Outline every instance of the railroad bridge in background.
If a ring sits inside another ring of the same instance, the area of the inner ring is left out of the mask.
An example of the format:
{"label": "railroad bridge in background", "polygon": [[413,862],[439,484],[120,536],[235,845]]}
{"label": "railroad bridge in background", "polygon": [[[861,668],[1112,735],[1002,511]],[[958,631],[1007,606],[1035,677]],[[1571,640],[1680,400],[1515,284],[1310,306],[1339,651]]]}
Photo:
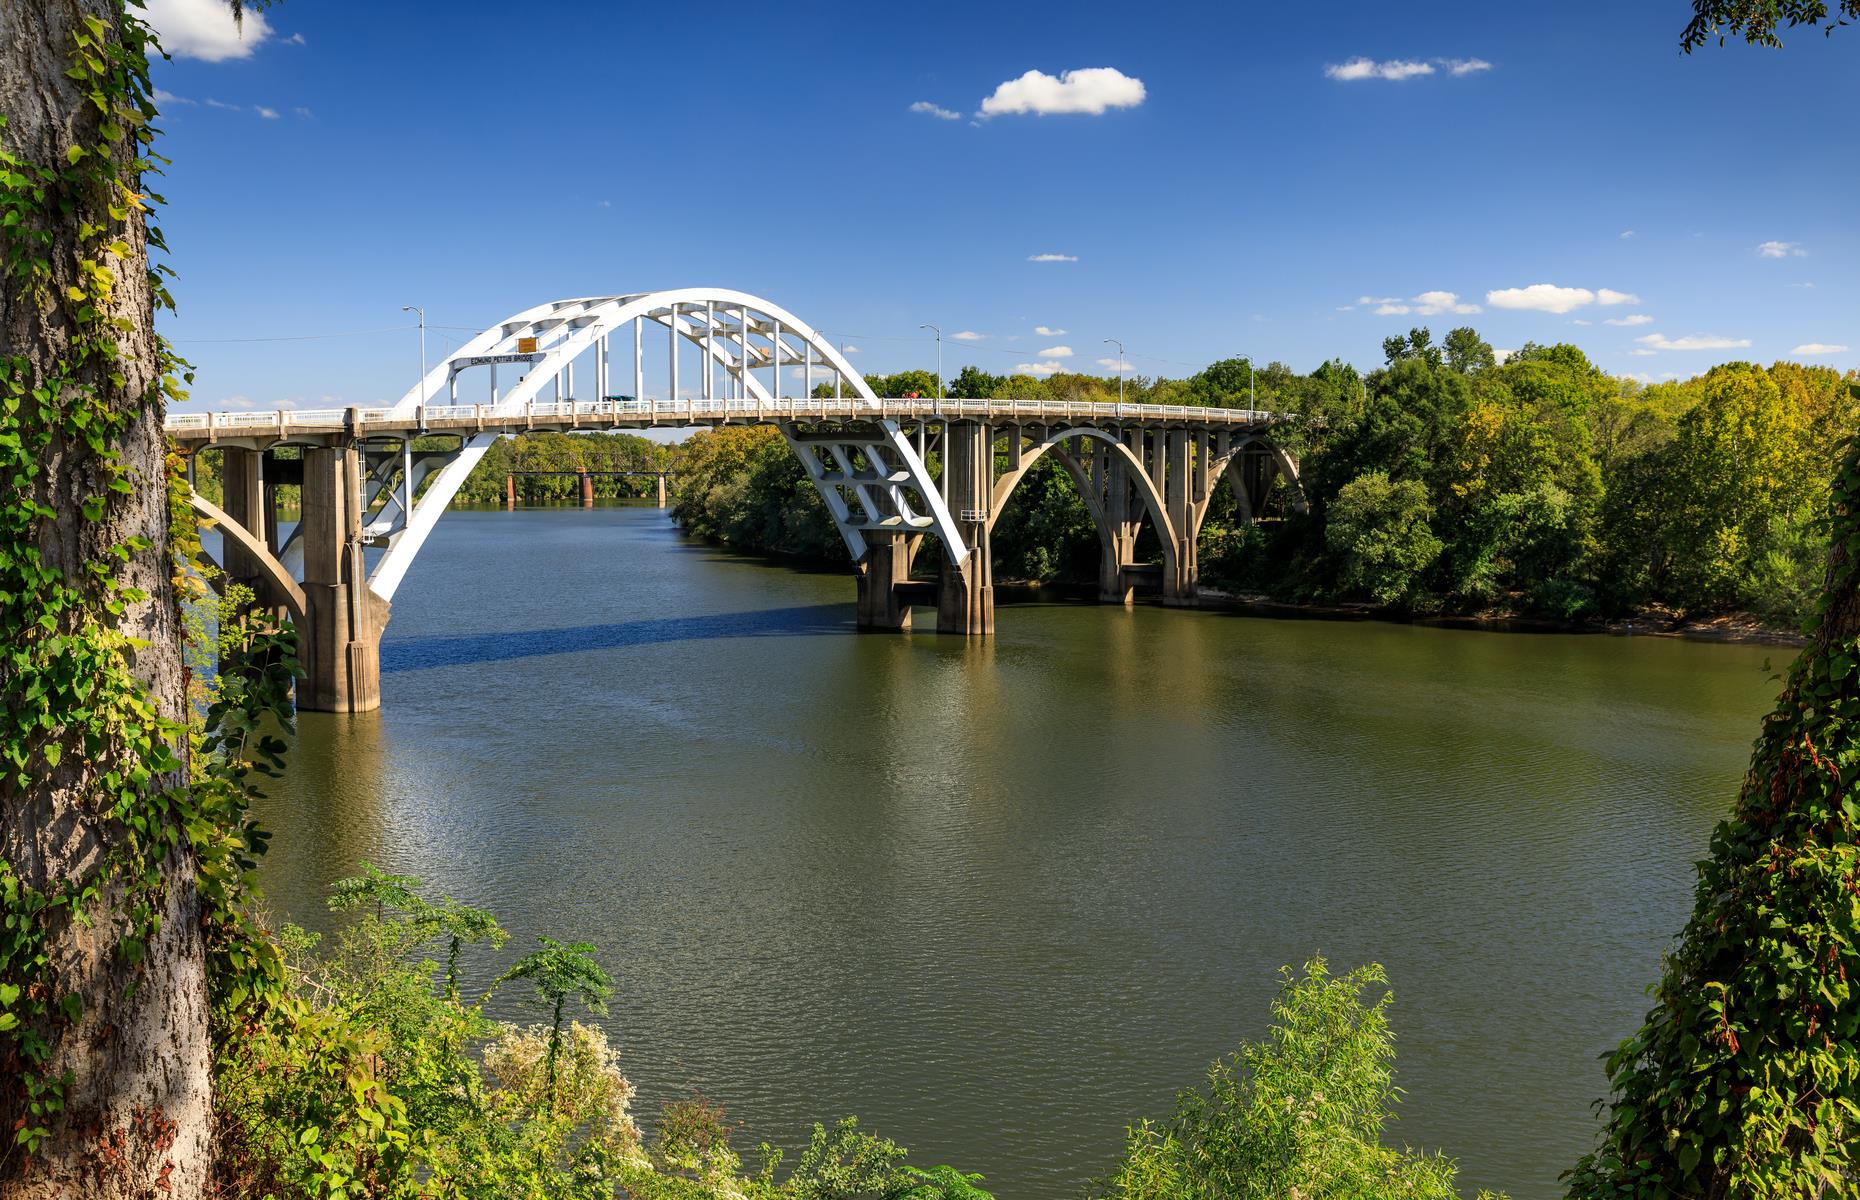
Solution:
{"label": "railroad bridge in background", "polygon": [[[497,437],[534,430],[597,431],[760,424],[778,427],[822,497],[857,566],[857,625],[864,630],[908,630],[914,605],[933,605],[937,631],[986,638],[995,621],[988,535],[1018,484],[1037,460],[1049,454],[1067,471],[1093,518],[1101,541],[1100,599],[1127,604],[1140,584],[1155,583],[1165,604],[1192,604],[1197,590],[1196,540],[1215,488],[1227,481],[1244,522],[1257,518],[1281,475],[1293,504],[1302,505],[1295,460],[1268,436],[1280,416],[1244,409],[1016,400],[880,398],[822,335],[770,302],[733,290],[687,289],[556,301],[515,314],[460,347],[390,408],[171,414],[166,425],[195,475],[199,450],[221,450],[222,506],[193,493],[194,511],[222,532],[222,576],[252,588],[261,605],[287,613],[300,634],[300,709],[355,712],[380,706],[379,647],[395,595],[417,554],[470,472]],[[300,520],[280,537],[277,488],[300,486]],[[941,549],[936,581],[912,580],[912,559],[933,538]],[[1161,565],[1138,561],[1137,540],[1146,524],[1155,531]],[[643,399],[648,349],[670,399]],[[599,398],[575,400],[577,365]],[[630,398],[611,398],[616,378],[631,383]],[[813,397],[817,384],[832,384],[832,397]]]}

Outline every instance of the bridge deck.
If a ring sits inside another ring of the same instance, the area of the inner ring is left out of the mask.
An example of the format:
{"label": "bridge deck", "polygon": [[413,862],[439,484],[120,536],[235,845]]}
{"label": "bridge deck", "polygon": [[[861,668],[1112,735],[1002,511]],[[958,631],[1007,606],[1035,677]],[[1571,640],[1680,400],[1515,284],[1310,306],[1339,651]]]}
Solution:
{"label": "bridge deck", "polygon": [[1260,428],[1282,418],[1279,414],[1248,409],[1028,400],[932,399],[797,399],[760,401],[754,399],[565,401],[532,404],[513,412],[491,405],[425,406],[406,417],[386,408],[246,411],[168,414],[165,430],[183,443],[327,436],[392,436],[414,431],[457,434],[582,429],[635,429],[808,421],[847,422],[866,420],[983,420],[1029,424],[1111,424],[1134,423],[1204,429]]}

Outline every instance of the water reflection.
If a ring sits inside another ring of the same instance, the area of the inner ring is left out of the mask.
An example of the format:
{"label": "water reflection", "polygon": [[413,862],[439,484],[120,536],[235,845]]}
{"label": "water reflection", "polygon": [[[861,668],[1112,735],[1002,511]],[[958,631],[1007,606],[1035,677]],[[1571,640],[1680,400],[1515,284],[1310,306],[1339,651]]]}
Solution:
{"label": "water reflection", "polygon": [[1217,1055],[1263,1029],[1278,967],[1324,952],[1342,967],[1378,958],[1395,978],[1404,1110],[1394,1136],[1461,1156],[1467,1186],[1502,1186],[1520,1199],[1558,1195],[1554,1177],[1591,1144],[1600,1054],[1633,1028],[1663,948],[1684,919],[1692,863],[1731,796],[1770,692],[1760,650],[1665,641],[1493,635],[1368,623],[1273,621],[1141,606],[1002,605],[994,641],[852,634],[850,578],[775,569],[691,546],[653,509],[448,514],[400,591],[384,651],[384,711],[359,718],[307,718],[285,792],[263,812],[279,834],[264,874],[283,907],[319,920],[321,888],[364,856],[497,912],[516,936],[503,955],[473,959],[466,983],[479,987],[539,933],[597,941],[620,986],[610,1026],[648,1113],[698,1086],[761,1137],[792,1144],[810,1122],[851,1111],[934,1160],[984,1171],[1001,1195],[1056,1200],[1108,1165],[1127,1121],[1157,1113]]}

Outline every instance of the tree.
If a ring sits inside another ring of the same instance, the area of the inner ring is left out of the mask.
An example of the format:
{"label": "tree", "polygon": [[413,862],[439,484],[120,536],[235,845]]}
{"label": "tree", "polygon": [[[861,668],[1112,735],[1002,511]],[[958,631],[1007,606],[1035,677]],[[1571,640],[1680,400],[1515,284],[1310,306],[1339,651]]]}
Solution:
{"label": "tree", "polygon": [[1776,30],[1779,25],[1790,28],[1805,25],[1821,28],[1825,34],[1832,34],[1835,28],[1860,19],[1860,0],[1837,0],[1831,13],[1828,0],[1693,0],[1694,14],[1682,33],[1681,48],[1686,54],[1715,38],[1721,46],[1727,36],[1742,36],[1748,44],[1779,48],[1783,44]]}
{"label": "tree", "polygon": [[1277,1200],[1289,1196],[1314,1200],[1457,1200],[1455,1163],[1443,1157],[1383,1146],[1380,1138],[1400,1094],[1393,1082],[1394,1043],[1387,1012],[1393,1000],[1385,971],[1373,964],[1335,978],[1321,958],[1307,964],[1301,977],[1286,969],[1269,1037],[1211,1065],[1204,1088],[1180,1093],[1174,1117],[1164,1122],[1144,1121],[1128,1130],[1124,1156],[1098,1193],[1108,1200]]}
{"label": "tree", "polygon": [[605,1013],[605,1001],[612,991],[611,980],[593,957],[594,946],[589,943],[564,943],[542,935],[542,948],[520,959],[496,980],[499,984],[513,980],[530,980],[540,1000],[553,1011],[548,1047],[547,1068],[551,1097],[554,1093],[565,1005],[570,998],[578,998],[594,1014]]}
{"label": "tree", "polygon": [[1490,344],[1481,339],[1475,330],[1470,327],[1461,327],[1450,331],[1444,341],[1447,365],[1457,371],[1469,373],[1492,367],[1496,364],[1495,352]]}
{"label": "tree", "polygon": [[153,101],[146,68],[152,37],[120,0],[11,0],[0,11],[0,209],[4,211],[4,278],[0,280],[0,522],[0,688],[6,713],[0,759],[0,889],[6,915],[0,957],[0,1192],[23,1198],[58,1194],[199,1196],[209,1177],[211,1124],[207,954],[185,775],[180,615],[168,559],[171,512],[163,421],[172,360],[153,332],[154,309],[170,300],[147,255],[162,239],[149,220]]}
{"label": "tree", "polygon": [[1233,357],[1216,361],[1187,381],[1191,403],[1219,407],[1246,407],[1249,396],[1257,393],[1253,364],[1248,357]]}
{"label": "tree", "polygon": [[1369,595],[1376,603],[1391,604],[1410,599],[1418,589],[1422,574],[1438,556],[1443,546],[1428,526],[1433,511],[1424,486],[1414,480],[1394,481],[1380,471],[1366,473],[1344,487],[1330,506],[1326,538],[1331,550],[1342,560],[1338,578],[1344,588]]}
{"label": "tree", "polygon": [[1656,1003],[1643,1024],[1607,1061],[1612,1094],[1602,1144],[1570,1173],[1572,1198],[1853,1196],[1860,1173],[1860,914],[1853,894],[1860,871],[1860,728],[1860,444],[1853,444],[1837,469],[1828,511],[1831,531],[1825,580],[1808,645],[1792,666],[1781,695],[1763,729],[1733,812],[1713,833],[1710,859],[1700,864],[1694,911],[1655,991]]}
{"label": "tree", "polygon": [[1004,381],[1004,377],[988,373],[973,366],[965,366],[957,376],[948,384],[947,395],[958,398],[991,398]]}

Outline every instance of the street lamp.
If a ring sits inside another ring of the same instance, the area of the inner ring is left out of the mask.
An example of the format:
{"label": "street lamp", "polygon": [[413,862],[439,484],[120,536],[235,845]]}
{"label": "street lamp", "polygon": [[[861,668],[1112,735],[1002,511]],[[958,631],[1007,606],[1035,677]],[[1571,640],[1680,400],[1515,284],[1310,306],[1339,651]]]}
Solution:
{"label": "street lamp", "polygon": [[943,382],[941,360],[941,344],[942,334],[939,326],[928,324],[921,324],[919,329],[929,329],[935,332],[937,347],[937,399],[939,403],[943,396]]}
{"label": "street lamp", "polygon": [[423,308],[418,306],[402,306],[401,311],[406,312],[411,311],[417,313],[419,317],[420,337],[420,374],[421,388],[420,399],[423,404],[425,399],[423,383],[427,372],[426,329],[426,320]]}
{"label": "street lamp", "polygon": [[1124,400],[1124,390],[1125,352],[1123,343],[1115,338],[1106,338],[1103,343],[1116,345],[1118,353],[1119,398],[1118,402],[1121,406]]}

